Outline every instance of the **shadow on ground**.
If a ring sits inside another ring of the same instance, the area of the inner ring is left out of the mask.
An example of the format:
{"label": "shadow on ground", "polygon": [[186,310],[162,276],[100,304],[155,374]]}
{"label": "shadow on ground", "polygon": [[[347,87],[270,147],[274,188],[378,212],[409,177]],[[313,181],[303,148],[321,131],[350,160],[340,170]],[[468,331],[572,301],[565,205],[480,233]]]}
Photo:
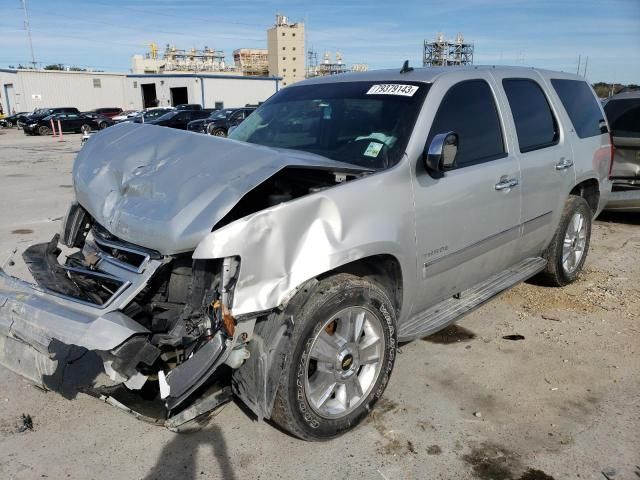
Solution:
{"label": "shadow on ground", "polygon": [[[218,426],[212,424],[204,430],[187,434],[175,434],[173,438],[163,449],[156,463],[143,480],[165,480],[174,479],[189,480],[203,478],[221,478],[227,480],[233,480],[237,478],[230,463],[228,449],[222,432]],[[211,463],[203,461],[206,457],[216,459],[217,471],[206,470]],[[200,462],[197,461],[200,455]]]}

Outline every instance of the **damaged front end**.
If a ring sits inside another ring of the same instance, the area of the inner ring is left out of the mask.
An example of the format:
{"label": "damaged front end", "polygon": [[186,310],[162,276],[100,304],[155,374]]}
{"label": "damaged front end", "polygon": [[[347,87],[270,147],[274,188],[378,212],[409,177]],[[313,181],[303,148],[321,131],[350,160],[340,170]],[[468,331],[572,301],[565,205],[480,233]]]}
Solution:
{"label": "damaged front end", "polygon": [[[240,265],[237,257],[214,260],[193,260],[190,254],[165,255],[118,239],[94,221],[80,205],[74,203],[66,217],[62,238],[57,234],[50,242],[29,247],[22,256],[36,283],[32,284],[15,277],[0,269],[0,363],[43,388],[64,393],[80,388],[112,404],[137,411],[143,417],[176,429],[186,422],[219,406],[230,398],[229,382],[220,382],[232,367],[237,368],[248,355],[246,344],[250,339],[255,319],[236,320],[230,312],[233,290]],[[156,405],[146,412],[131,406],[132,392]]]}

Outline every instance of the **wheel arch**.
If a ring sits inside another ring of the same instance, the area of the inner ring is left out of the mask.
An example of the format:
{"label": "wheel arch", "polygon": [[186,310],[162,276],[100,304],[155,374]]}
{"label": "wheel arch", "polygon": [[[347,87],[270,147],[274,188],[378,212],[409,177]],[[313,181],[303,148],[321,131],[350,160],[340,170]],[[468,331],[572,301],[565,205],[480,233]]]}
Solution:
{"label": "wheel arch", "polygon": [[570,195],[578,196],[584,198],[587,202],[594,216],[599,211],[600,197],[600,186],[598,180],[594,178],[587,178],[574,186],[570,193]]}
{"label": "wheel arch", "polygon": [[396,316],[399,317],[403,304],[403,293],[404,295],[402,266],[398,258],[390,254],[378,254],[364,257],[344,264],[328,271],[318,276],[318,278],[323,278],[340,273],[347,273],[368,279],[378,284],[386,291],[394,305],[396,312]]}

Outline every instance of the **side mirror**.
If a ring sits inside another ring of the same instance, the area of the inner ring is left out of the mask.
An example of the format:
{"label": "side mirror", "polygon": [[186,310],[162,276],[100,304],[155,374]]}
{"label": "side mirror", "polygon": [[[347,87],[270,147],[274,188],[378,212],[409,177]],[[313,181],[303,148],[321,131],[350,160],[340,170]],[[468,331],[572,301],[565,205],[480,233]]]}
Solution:
{"label": "side mirror", "polygon": [[454,132],[448,132],[435,135],[430,144],[423,158],[425,167],[429,173],[434,174],[439,178],[443,175],[445,171],[450,170],[456,167],[456,157],[458,146],[458,134]]}

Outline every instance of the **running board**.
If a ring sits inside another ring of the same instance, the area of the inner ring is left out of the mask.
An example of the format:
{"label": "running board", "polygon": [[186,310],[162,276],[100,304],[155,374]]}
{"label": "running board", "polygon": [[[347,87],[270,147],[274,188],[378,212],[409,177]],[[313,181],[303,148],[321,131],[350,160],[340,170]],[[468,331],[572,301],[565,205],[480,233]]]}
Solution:
{"label": "running board", "polygon": [[527,259],[518,264],[491,277],[485,281],[452,297],[445,300],[430,308],[419,313],[411,318],[399,328],[398,337],[400,341],[407,341],[428,336],[438,331],[474,310],[496,295],[535,275],[545,268],[547,262],[544,258],[536,257]]}

